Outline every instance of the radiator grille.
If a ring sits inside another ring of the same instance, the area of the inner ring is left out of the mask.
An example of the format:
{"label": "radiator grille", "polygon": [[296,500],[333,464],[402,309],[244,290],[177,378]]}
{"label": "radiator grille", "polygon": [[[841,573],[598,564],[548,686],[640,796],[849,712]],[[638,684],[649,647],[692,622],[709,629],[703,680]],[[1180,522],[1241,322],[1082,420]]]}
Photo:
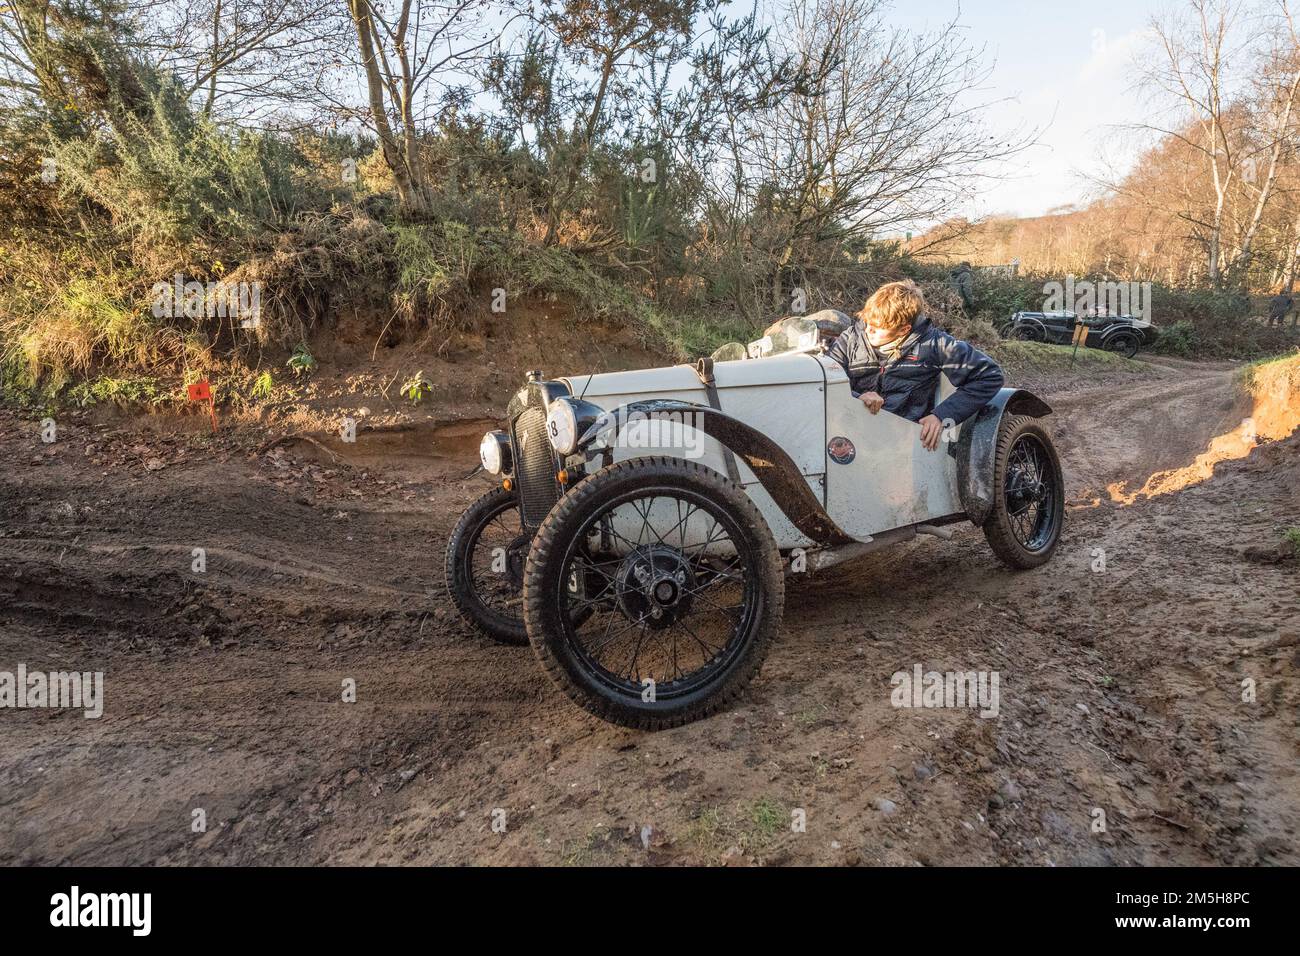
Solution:
{"label": "radiator grille", "polygon": [[524,525],[536,528],[545,518],[560,497],[560,489],[555,475],[556,467],[553,451],[545,432],[546,416],[544,408],[539,405],[530,404],[517,418],[512,427],[512,437],[517,460],[515,474]]}

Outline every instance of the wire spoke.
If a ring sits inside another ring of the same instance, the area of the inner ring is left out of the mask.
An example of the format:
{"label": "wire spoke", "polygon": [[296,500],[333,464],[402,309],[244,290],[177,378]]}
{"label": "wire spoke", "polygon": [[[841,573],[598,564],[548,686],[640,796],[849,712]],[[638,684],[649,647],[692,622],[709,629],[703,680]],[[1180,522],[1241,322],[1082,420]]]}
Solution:
{"label": "wire spoke", "polygon": [[679,622],[692,638],[703,647],[706,651],[710,652],[715,656],[720,653],[724,649],[710,644],[701,639],[685,620]]}
{"label": "wire spoke", "polygon": [[633,650],[633,654],[627,675],[629,679],[633,679],[637,676],[636,665],[640,655],[640,651],[645,639],[647,632],[645,624],[641,620],[641,630]]}
{"label": "wire spoke", "polygon": [[576,532],[561,571],[559,594],[561,626],[583,665],[606,675],[602,679],[629,696],[643,691],[636,683],[646,677],[673,686],[678,694],[709,681],[737,647],[751,623],[746,613],[759,580],[748,570],[753,557],[734,520],[721,506],[688,492],[649,487],[639,494],[628,494],[597,510]]}

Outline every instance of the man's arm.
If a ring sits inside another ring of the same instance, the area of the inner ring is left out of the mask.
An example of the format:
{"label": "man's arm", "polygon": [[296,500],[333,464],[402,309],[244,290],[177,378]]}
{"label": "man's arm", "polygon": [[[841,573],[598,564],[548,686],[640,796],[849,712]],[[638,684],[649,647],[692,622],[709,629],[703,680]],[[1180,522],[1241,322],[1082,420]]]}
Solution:
{"label": "man's arm", "polygon": [[942,359],[941,370],[957,390],[934,409],[933,414],[941,421],[951,421],[959,425],[973,415],[998,393],[1005,381],[1003,370],[988,356],[968,343],[945,335],[939,344]]}
{"label": "man's arm", "polygon": [[855,328],[851,326],[836,338],[826,355],[841,365],[849,379],[851,392],[854,398],[860,398],[862,394],[852,388],[852,374],[850,370],[850,357],[853,349]]}

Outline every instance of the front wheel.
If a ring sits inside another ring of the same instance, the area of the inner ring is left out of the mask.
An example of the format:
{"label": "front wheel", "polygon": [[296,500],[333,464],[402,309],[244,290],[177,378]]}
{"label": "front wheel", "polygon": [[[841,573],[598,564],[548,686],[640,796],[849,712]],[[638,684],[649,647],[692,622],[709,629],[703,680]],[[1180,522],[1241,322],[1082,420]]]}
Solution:
{"label": "front wheel", "polygon": [[1046,335],[1041,327],[1031,324],[1015,325],[1011,330],[1011,338],[1015,340],[1035,342],[1046,342]]}
{"label": "front wheel", "polygon": [[493,639],[509,644],[522,645],[528,642],[522,611],[522,583],[524,563],[531,538],[524,530],[516,496],[498,486],[475,501],[460,519],[449,540],[446,553],[446,582],[452,598],[464,617]]}
{"label": "front wheel", "polygon": [[611,465],[586,479],[555,506],[534,537],[524,575],[524,615],[531,645],[549,676],[575,703],[604,720],[636,729],[655,730],[676,726],[715,713],[737,697],[760,668],[769,640],[778,631],[783,605],[783,578],[778,549],[763,518],[745,492],[716,472],[680,458],[633,459]]}
{"label": "front wheel", "polygon": [[983,527],[987,539],[996,556],[1011,568],[1026,569],[1040,566],[1049,560],[1058,544],[1064,521],[1064,485],[1059,460],[1048,433],[1036,419],[1023,416],[1011,416],[1001,421],[995,462],[994,505]]}

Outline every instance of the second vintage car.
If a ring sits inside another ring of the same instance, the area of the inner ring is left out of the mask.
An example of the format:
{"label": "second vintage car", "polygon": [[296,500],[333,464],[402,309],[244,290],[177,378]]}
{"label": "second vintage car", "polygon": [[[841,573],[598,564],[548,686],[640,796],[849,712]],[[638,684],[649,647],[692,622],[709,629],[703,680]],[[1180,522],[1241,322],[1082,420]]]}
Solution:
{"label": "second vintage car", "polygon": [[1068,311],[1050,312],[1035,312],[1021,311],[1012,315],[1004,330],[1008,338],[1057,344],[1070,344],[1079,325],[1086,327],[1088,333],[1080,344],[1113,352],[1127,358],[1134,358],[1140,350],[1153,344],[1157,336],[1157,329],[1151,322],[1130,315],[1083,315]]}

